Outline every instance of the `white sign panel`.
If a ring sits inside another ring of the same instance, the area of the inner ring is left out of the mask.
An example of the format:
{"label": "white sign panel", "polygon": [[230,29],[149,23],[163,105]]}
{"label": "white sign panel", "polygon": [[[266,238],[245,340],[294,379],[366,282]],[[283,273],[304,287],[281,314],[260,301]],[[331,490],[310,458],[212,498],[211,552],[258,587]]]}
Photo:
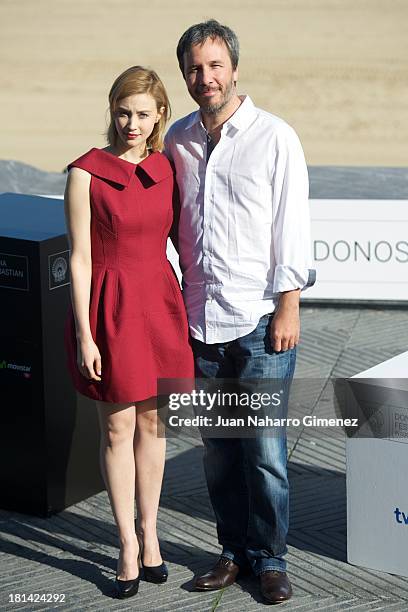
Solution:
{"label": "white sign panel", "polygon": [[317,274],[316,284],[302,295],[303,299],[320,299],[397,301],[408,300],[408,200],[354,200],[310,199],[312,226],[312,244],[314,264]]}

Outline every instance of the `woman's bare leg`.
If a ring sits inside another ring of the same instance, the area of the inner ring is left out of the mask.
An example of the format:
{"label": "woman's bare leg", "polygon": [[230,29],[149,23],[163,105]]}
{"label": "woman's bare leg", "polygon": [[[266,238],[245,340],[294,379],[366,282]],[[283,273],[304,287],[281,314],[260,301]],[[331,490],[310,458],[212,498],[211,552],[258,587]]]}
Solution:
{"label": "woman's bare leg", "polygon": [[135,404],[113,404],[102,402],[97,402],[97,407],[101,433],[100,456],[101,470],[109,497],[115,521],[117,525],[120,549],[117,571],[117,577],[122,580],[132,580],[138,576],[138,558],[139,548],[135,532],[134,517],[135,483],[135,464],[133,443],[136,423]]}
{"label": "woman's bare leg", "polygon": [[162,563],[157,534],[157,516],[162,483],[165,459],[166,441],[164,437],[158,437],[157,412],[157,401],[155,397],[136,404],[136,427],[134,443],[134,451],[136,470],[136,496],[138,512],[138,531],[143,537],[143,563],[147,566],[156,566]]}

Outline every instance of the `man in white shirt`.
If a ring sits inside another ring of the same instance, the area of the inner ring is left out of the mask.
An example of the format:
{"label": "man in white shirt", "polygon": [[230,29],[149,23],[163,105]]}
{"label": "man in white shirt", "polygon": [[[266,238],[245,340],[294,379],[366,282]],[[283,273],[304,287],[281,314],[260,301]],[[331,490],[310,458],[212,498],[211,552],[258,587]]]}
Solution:
{"label": "man in white shirt", "polygon": [[[310,242],[307,169],[301,145],[295,131],[281,119],[255,107],[249,96],[239,96],[236,89],[239,49],[237,37],[230,28],[212,20],[190,27],[180,39],[177,50],[179,64],[189,92],[200,109],[174,123],[165,138],[165,152],[174,165],[180,194],[178,236],[180,263],[183,274],[183,293],[188,315],[198,378],[269,378],[291,380],[294,370],[299,331],[299,294],[310,282]],[[195,578],[196,590],[216,590],[232,584],[248,562],[260,580],[261,593],[268,602],[277,603],[289,599],[292,593],[285,560],[288,519],[288,486],[286,464],[286,435],[245,438],[203,438],[205,447],[204,462],[209,493],[216,517],[219,541],[223,549],[218,562],[207,574]]]}

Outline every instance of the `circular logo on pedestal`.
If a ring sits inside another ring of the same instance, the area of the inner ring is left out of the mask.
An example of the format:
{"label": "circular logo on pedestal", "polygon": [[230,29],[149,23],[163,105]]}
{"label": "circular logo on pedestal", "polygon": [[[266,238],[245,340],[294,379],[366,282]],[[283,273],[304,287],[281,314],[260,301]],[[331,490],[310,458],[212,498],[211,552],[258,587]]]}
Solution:
{"label": "circular logo on pedestal", "polygon": [[66,274],[68,267],[66,260],[62,256],[55,259],[52,265],[52,273],[55,283],[60,283],[64,281],[66,277]]}

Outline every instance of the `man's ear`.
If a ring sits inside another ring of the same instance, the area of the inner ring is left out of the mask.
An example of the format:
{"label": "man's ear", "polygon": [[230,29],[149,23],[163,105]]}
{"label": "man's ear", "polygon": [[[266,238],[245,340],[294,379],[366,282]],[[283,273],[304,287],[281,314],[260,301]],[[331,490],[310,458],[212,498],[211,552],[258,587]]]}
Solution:
{"label": "man's ear", "polygon": [[236,68],[233,72],[233,78],[234,86],[236,86],[238,79],[238,67],[236,67]]}
{"label": "man's ear", "polygon": [[184,64],[184,60],[185,62],[184,58],[185,54],[184,53],[182,61],[183,63],[183,68],[181,70],[184,81],[186,81],[185,71]]}

